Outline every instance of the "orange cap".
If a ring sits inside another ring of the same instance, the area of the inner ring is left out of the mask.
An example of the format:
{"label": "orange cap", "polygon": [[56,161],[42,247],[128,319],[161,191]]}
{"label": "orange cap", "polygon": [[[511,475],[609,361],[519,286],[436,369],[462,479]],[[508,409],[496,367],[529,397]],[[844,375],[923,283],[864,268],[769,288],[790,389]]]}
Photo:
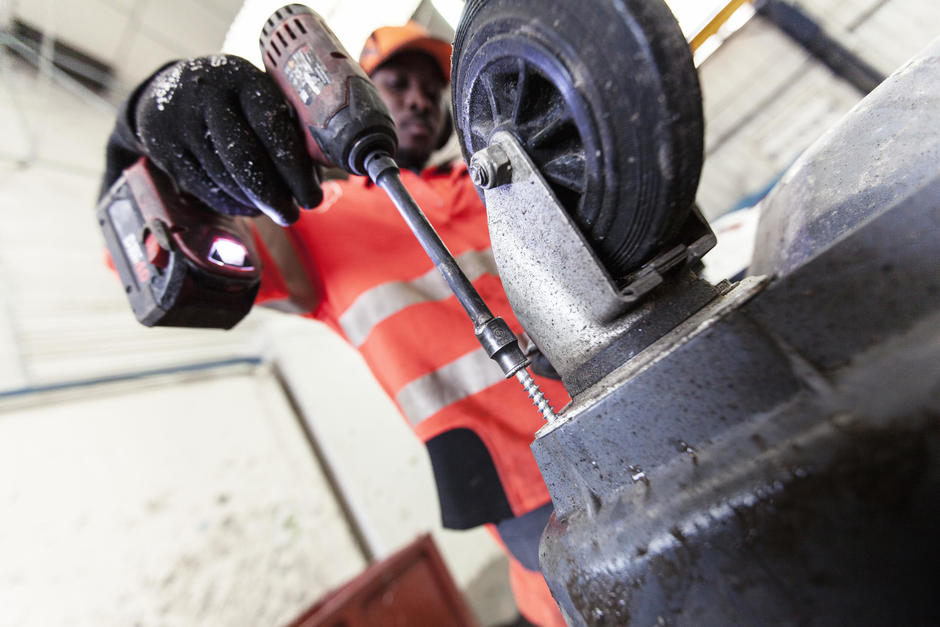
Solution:
{"label": "orange cap", "polygon": [[366,73],[370,75],[383,63],[396,54],[407,51],[417,51],[426,53],[437,62],[446,82],[450,81],[450,61],[452,48],[450,43],[432,36],[425,28],[413,21],[401,26],[389,26],[376,29],[366,41],[358,61]]}

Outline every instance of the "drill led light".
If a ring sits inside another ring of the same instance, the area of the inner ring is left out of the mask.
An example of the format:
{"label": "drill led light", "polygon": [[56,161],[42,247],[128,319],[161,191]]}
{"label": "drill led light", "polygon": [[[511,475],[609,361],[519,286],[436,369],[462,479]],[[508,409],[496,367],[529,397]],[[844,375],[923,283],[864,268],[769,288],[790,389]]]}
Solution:
{"label": "drill led light", "polygon": [[246,247],[239,242],[229,238],[222,237],[218,237],[212,242],[208,256],[209,261],[221,266],[231,266],[246,269],[252,269]]}

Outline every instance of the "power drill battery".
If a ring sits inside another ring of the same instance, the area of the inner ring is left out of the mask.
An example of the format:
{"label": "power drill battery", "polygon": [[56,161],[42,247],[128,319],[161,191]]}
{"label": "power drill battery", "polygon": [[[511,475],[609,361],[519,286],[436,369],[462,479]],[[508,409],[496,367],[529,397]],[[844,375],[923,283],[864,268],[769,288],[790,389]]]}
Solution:
{"label": "power drill battery", "polygon": [[229,329],[242,319],[252,307],[260,283],[261,267],[250,229],[237,219],[218,214],[193,197],[180,192],[169,177],[145,158],[141,158],[122,174],[98,204],[97,216],[112,261],[118,273],[137,320],[147,326],[173,326]]}

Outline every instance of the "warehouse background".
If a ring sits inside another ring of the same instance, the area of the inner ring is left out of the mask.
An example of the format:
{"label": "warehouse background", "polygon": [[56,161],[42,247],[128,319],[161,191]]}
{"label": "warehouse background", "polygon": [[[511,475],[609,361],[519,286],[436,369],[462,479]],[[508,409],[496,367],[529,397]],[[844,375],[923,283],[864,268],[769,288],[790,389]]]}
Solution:
{"label": "warehouse background", "polygon": [[[104,266],[101,240],[91,216],[115,105],[134,84],[169,59],[209,53],[220,49],[241,2],[237,0],[33,0],[0,2],[0,217],[0,597],[0,626],[79,625],[278,625],[290,619],[326,592],[424,532],[431,531],[455,578],[484,625],[509,620],[515,611],[505,589],[505,562],[486,531],[442,531],[426,455],[375,384],[357,355],[319,325],[258,308],[232,332],[146,329],[134,323],[120,289]],[[752,205],[800,153],[863,96],[744,3],[740,3],[696,53],[705,100],[707,157],[698,202],[711,220]],[[940,32],[940,5],[920,0],[816,0],[799,5],[839,43],[887,76]],[[310,2],[357,51],[366,33],[378,24],[402,22],[412,15],[445,33],[461,2],[383,2],[368,10],[353,1]],[[674,3],[691,41],[726,3]]]}

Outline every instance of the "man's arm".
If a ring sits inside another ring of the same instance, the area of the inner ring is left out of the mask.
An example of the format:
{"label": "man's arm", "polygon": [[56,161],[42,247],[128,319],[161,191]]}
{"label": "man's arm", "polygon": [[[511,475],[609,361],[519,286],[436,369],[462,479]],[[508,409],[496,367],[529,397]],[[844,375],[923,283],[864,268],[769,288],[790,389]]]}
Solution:
{"label": "man's arm", "polygon": [[144,147],[136,135],[136,126],[132,117],[141,94],[148,86],[151,80],[158,74],[176,62],[172,61],[161,67],[138,85],[122,104],[116,117],[115,124],[106,144],[105,169],[98,195],[99,199],[103,196],[124,170],[146,154]]}
{"label": "man's arm", "polygon": [[[123,171],[144,155],[168,174],[182,191],[196,196],[216,212],[232,216],[258,216],[259,209],[282,226],[299,218],[297,206],[315,207],[322,198],[317,173],[307,153],[300,132],[275,83],[265,74],[238,57],[218,55],[166,64],[136,88],[121,108],[106,147],[106,166],[100,196],[116,181]],[[279,309],[298,312],[312,312],[319,301],[319,291],[292,243],[289,234],[263,217],[251,220],[265,262],[259,301]]]}

